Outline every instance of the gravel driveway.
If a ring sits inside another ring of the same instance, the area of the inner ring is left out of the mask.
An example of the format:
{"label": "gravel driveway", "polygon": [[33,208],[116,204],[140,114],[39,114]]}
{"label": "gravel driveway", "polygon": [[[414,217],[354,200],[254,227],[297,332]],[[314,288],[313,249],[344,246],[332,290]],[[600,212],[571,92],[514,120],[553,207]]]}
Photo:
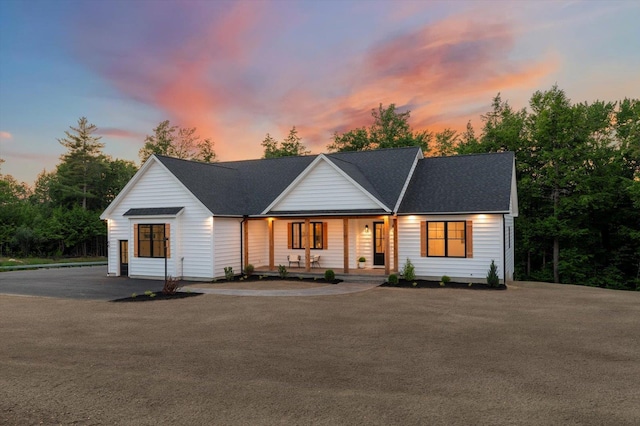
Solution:
{"label": "gravel driveway", "polygon": [[518,283],[503,291],[380,288],[337,296],[291,297],[240,297],[209,294],[189,299],[120,304],[101,301],[43,298],[0,295],[0,424],[149,425],[199,424],[264,425],[282,424],[445,425],[640,425],[640,293],[561,285]]}

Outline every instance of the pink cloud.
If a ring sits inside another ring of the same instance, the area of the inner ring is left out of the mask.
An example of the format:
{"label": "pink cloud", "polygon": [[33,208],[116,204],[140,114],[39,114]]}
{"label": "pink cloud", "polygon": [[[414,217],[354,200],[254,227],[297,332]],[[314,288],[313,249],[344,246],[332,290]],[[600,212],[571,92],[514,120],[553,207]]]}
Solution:
{"label": "pink cloud", "polygon": [[13,135],[9,132],[5,131],[0,131],[0,139],[6,139],[8,140],[13,139]]}
{"label": "pink cloud", "polygon": [[[83,32],[92,36],[80,38],[79,55],[97,50],[100,54],[82,58],[125,95],[156,107],[174,124],[197,128],[201,137],[214,139],[217,155],[224,160],[255,157],[262,155],[260,143],[268,131],[278,139],[284,138],[292,126],[296,126],[303,141],[314,153],[324,151],[334,131],[342,132],[371,124],[371,109],[382,103],[412,109],[412,126],[417,130],[438,130],[446,126],[463,129],[469,118],[478,118],[476,109],[469,108],[469,104],[477,105],[481,102],[488,107],[491,99],[497,92],[512,89],[530,89],[558,68],[558,59],[552,55],[536,60],[514,60],[512,56],[519,31],[508,21],[500,21],[478,13],[474,16],[458,15],[401,34],[397,34],[348,57],[333,57],[331,50],[319,50],[317,57],[302,61],[277,50],[278,37],[289,23],[272,4],[263,2],[212,3],[207,10],[200,9],[204,3],[187,3],[178,12],[187,16],[182,27],[169,20],[161,33],[157,28],[164,22],[155,22],[147,28],[123,31],[123,49],[114,53],[111,39],[105,35],[114,23]],[[153,17],[178,13],[161,7]],[[115,137],[130,137],[125,133],[108,130]],[[281,54],[267,62],[265,52]]]}
{"label": "pink cloud", "polygon": [[145,136],[141,133],[123,129],[115,128],[100,128],[96,131],[96,135],[116,138],[130,138],[143,140]]}

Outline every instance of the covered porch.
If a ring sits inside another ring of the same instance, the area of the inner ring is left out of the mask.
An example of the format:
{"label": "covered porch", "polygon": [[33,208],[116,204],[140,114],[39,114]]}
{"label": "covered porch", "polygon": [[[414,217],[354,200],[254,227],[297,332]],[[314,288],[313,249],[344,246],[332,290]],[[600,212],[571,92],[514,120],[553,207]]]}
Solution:
{"label": "covered porch", "polygon": [[[254,218],[246,218],[243,222],[243,265],[250,264],[254,266],[256,273],[278,273],[278,265],[284,265],[291,275],[309,274],[322,275],[326,269],[332,269],[338,275],[386,276],[398,270],[397,237],[397,217],[393,215],[378,215],[330,216],[326,215],[308,216],[278,216]],[[364,264],[360,264],[359,258],[365,258]]]}
{"label": "covered porch", "polygon": [[[382,282],[386,280],[385,268],[351,269],[347,272],[342,268],[312,268],[308,273],[304,267],[287,267],[288,278],[312,278],[323,279],[325,270],[331,269],[335,272],[336,278],[352,281],[377,281]],[[277,267],[273,270],[269,269],[268,265],[263,265],[255,268],[254,275],[275,276],[279,276]]]}

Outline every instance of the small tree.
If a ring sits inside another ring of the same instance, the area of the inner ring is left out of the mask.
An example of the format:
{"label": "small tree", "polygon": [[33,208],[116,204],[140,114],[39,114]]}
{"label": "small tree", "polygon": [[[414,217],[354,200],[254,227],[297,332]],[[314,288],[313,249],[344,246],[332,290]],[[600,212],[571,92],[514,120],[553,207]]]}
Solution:
{"label": "small tree", "polygon": [[403,278],[408,281],[413,281],[415,278],[415,268],[410,259],[408,258],[407,258],[402,272]]}
{"label": "small tree", "polygon": [[487,278],[487,284],[491,287],[498,287],[499,283],[499,277],[497,271],[497,267],[495,264],[494,260],[492,260],[488,273]]}

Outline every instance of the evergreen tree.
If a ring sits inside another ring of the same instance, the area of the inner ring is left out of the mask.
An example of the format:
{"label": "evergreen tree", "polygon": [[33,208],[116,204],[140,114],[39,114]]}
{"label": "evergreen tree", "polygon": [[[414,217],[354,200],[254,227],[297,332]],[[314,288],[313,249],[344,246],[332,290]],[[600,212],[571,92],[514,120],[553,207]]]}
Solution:
{"label": "evergreen tree", "polygon": [[72,131],[65,131],[66,137],[58,140],[68,151],[61,158],[62,162],[58,165],[56,193],[59,202],[71,206],[78,203],[86,210],[88,199],[95,198],[94,188],[104,170],[102,149],[105,145],[100,142],[101,137],[93,135],[98,128],[93,124],[89,124],[85,117],[81,117],[78,121],[78,127],[70,127]]}

